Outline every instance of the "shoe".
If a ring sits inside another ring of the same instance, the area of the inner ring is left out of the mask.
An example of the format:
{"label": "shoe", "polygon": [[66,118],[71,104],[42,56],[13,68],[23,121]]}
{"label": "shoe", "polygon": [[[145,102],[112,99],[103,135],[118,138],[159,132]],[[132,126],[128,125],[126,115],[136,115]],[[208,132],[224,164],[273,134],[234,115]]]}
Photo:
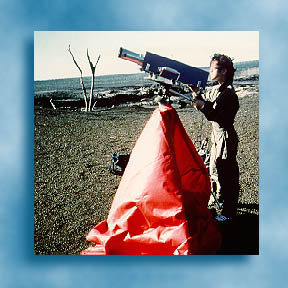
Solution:
{"label": "shoe", "polygon": [[220,223],[226,223],[232,220],[232,217],[227,217],[221,214],[219,215],[218,215],[214,218]]}
{"label": "shoe", "polygon": [[214,200],[216,199],[211,200],[211,198],[208,203],[208,207],[211,207],[216,206],[220,209],[222,209],[224,204],[224,200],[223,202],[220,202],[218,199],[218,203]]}

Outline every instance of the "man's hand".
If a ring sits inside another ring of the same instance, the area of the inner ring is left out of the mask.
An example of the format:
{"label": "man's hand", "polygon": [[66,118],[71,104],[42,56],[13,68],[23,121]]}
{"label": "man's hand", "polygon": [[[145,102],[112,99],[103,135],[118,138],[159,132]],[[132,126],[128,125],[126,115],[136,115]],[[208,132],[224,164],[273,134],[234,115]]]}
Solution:
{"label": "man's hand", "polygon": [[193,105],[197,110],[200,110],[204,108],[205,102],[201,100],[194,100]]}
{"label": "man's hand", "polygon": [[196,93],[199,91],[199,87],[196,86],[191,84],[188,84],[189,89],[193,92]]}

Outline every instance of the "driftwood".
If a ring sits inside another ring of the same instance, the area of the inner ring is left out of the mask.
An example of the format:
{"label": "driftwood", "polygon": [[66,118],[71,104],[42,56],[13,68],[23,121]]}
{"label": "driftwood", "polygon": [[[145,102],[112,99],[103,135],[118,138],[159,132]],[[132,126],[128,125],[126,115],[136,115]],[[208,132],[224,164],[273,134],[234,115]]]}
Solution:
{"label": "driftwood", "polygon": [[50,100],[50,102],[54,110],[56,110],[56,107],[52,101],[52,97]]}

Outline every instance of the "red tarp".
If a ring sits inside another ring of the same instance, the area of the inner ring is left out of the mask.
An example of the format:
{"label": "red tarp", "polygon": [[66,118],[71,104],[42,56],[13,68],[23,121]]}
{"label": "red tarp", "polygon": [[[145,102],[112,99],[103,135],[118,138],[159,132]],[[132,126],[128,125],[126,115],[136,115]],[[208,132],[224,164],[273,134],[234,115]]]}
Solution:
{"label": "red tarp", "polygon": [[130,159],[116,193],[107,219],[94,227],[87,236],[87,240],[97,244],[81,252],[82,255],[101,254],[120,254],[124,255],[131,254],[143,255],[148,254],[160,255],[215,254],[221,243],[221,236],[216,222],[207,208],[207,204],[210,196],[210,182],[208,172],[183,126],[175,109],[168,105],[163,105],[155,110],[142,132],[131,154]]}

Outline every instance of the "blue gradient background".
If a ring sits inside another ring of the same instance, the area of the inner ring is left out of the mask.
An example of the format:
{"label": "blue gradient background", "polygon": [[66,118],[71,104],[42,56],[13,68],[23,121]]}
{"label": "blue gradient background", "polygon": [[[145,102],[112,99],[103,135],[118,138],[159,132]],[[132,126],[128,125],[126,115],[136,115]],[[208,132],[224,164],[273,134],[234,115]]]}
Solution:
{"label": "blue gradient background", "polygon": [[[139,3],[134,0],[90,2],[78,1],[31,1],[2,0],[0,6],[0,54],[1,108],[0,119],[1,126],[0,149],[1,169],[0,178],[0,287],[14,287],[97,287],[198,287],[232,288],[245,287],[286,287],[287,275],[286,268],[288,252],[287,205],[287,132],[287,89],[285,89],[287,60],[287,1],[282,0],[244,1],[220,1],[160,0],[156,1],[146,0]],[[198,256],[194,257],[114,256],[83,257],[79,256],[33,256],[33,30],[242,30],[258,30],[260,34],[260,213],[260,256]]]}

